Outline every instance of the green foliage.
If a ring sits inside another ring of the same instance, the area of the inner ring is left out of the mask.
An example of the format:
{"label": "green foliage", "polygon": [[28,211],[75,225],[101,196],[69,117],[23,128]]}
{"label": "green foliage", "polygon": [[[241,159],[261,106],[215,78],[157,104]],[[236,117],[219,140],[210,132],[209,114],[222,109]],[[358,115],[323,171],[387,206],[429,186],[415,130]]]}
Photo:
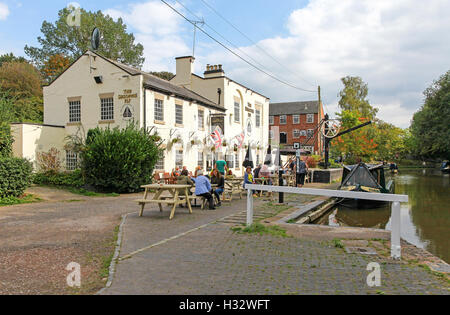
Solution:
{"label": "green foliage", "polygon": [[170,72],[163,71],[161,72],[151,72],[149,73],[164,80],[170,81],[171,80],[176,76],[174,74]]}
{"label": "green foliage", "polygon": [[12,53],[8,53],[10,54],[6,54],[0,55],[0,67],[4,64],[2,63],[20,62],[27,62],[27,60],[23,57],[17,57]]}
{"label": "green foliage", "polygon": [[122,193],[139,191],[142,185],[151,183],[155,165],[161,156],[161,151],[155,143],[153,138],[147,131],[138,129],[136,125],[131,124],[124,129],[115,128],[113,129],[108,128],[103,130],[98,128],[91,133],[90,139],[86,144],[81,153],[82,169],[87,184],[92,186],[101,191],[109,191]]}
{"label": "green foliage", "polygon": [[50,57],[58,54],[66,57],[73,61],[90,49],[90,39],[92,31],[96,26],[101,30],[102,40],[98,53],[108,58],[133,66],[140,68],[144,63],[143,52],[144,47],[140,44],[135,44],[135,37],[131,34],[127,34],[127,26],[120,17],[116,22],[109,16],[104,14],[100,11],[92,12],[81,9],[81,27],[68,26],[67,18],[70,13],[68,9],[64,8],[57,13],[59,17],[54,24],[46,21],[43,22],[41,29],[43,36],[37,39],[41,48],[25,46],[25,52],[41,70]]}
{"label": "green foliage", "polygon": [[414,115],[411,130],[413,138],[410,143],[413,147],[414,154],[424,158],[443,159],[450,159],[450,130],[449,126],[450,116],[450,70],[436,81],[424,92],[425,98],[425,103],[419,112]]}
{"label": "green foliage", "polygon": [[79,188],[84,186],[84,181],[80,170],[75,170],[77,171],[60,173],[58,172],[52,172],[38,173],[34,174],[33,179],[33,183],[37,185],[48,186],[61,186],[68,187]]}
{"label": "green foliage", "polygon": [[283,229],[278,226],[269,226],[267,227],[259,223],[256,223],[252,225],[244,228],[237,227],[233,228],[232,227],[232,231],[236,233],[243,234],[245,233],[250,234],[254,234],[265,235],[265,234],[282,237],[288,237],[285,229]]}
{"label": "green foliage", "polygon": [[344,245],[340,239],[333,239],[332,244],[333,242],[334,247],[343,249],[344,247]]}
{"label": "green foliage", "polygon": [[13,104],[11,100],[2,96],[0,92],[0,157],[6,157],[11,155],[12,151],[13,138],[11,134],[10,123],[13,119]]}
{"label": "green foliage", "polygon": [[0,160],[0,198],[13,197],[19,197],[23,195],[26,189],[30,186],[32,178],[32,164],[28,161],[24,159],[15,158],[7,157],[2,157]]}
{"label": "green foliage", "polygon": [[13,196],[8,197],[0,198],[0,206],[7,206],[21,204],[35,203],[36,202],[42,201],[42,199],[30,194],[28,194],[20,198],[16,197],[11,197]]}
{"label": "green foliage", "polygon": [[339,104],[340,108],[344,111],[356,111],[360,113],[360,117],[363,117],[369,120],[375,119],[378,109],[372,107],[367,99],[368,93],[368,85],[359,77],[355,77],[347,76],[347,77],[340,79],[344,85],[344,89],[339,93],[340,99]]}

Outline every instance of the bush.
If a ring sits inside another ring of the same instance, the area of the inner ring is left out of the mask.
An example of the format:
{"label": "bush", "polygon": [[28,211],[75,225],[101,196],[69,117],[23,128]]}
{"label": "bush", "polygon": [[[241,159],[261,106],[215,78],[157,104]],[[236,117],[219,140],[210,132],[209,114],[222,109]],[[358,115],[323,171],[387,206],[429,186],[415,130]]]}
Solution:
{"label": "bush", "polygon": [[84,181],[80,170],[75,171],[63,173],[55,172],[46,172],[34,174],[33,183],[37,185],[54,186],[61,186],[79,188],[84,186]]}
{"label": "bush", "polygon": [[23,195],[27,187],[31,186],[32,174],[32,164],[28,161],[24,159],[6,157],[0,158],[0,198],[13,197],[18,197]]}
{"label": "bush", "polygon": [[98,190],[104,192],[113,192],[120,193],[135,192],[139,191],[142,185],[151,183],[154,167],[161,155],[161,151],[155,143],[153,138],[149,133],[144,130],[139,130],[133,123],[124,129],[115,128],[113,129],[108,128],[103,130],[98,128],[89,133],[89,138],[81,154],[81,168],[87,184],[93,186]]}

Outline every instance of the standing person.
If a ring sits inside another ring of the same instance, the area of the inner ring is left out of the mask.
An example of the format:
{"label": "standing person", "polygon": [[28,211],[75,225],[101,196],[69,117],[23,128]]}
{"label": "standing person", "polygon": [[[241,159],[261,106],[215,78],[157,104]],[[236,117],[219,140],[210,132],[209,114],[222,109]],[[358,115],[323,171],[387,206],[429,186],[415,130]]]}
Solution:
{"label": "standing person", "polygon": [[223,160],[218,160],[216,163],[216,167],[219,172],[224,176],[225,176],[225,171],[227,167],[227,162]]}
{"label": "standing person", "polygon": [[218,205],[219,207],[222,205],[220,196],[224,193],[225,185],[225,180],[221,173],[220,173],[217,169],[213,171],[212,180],[211,178],[211,183],[218,186],[214,191],[214,193],[218,201]]}
{"label": "standing person", "polygon": [[195,194],[197,196],[205,198],[209,203],[209,209],[212,210],[216,210],[215,207],[214,199],[210,192],[211,192],[212,189],[210,181],[207,177],[204,176],[203,170],[198,170],[197,174],[197,178],[195,180],[196,187]]}
{"label": "standing person", "polygon": [[298,188],[302,188],[304,186],[305,182],[306,175],[308,171],[308,169],[307,165],[302,159],[298,159],[298,160],[295,166],[296,175],[296,179]]}

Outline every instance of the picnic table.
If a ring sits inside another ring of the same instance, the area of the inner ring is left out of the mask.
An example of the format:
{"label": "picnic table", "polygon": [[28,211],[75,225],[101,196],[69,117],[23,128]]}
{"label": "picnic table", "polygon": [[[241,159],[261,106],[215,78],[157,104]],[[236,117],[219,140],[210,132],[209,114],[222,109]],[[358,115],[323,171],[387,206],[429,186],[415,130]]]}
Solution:
{"label": "picnic table", "polygon": [[[244,194],[246,193],[243,187],[244,179],[242,178],[235,178],[233,179],[226,179],[225,182],[225,187],[223,195],[223,201],[226,202],[231,202],[233,199],[233,194],[238,193],[239,193],[241,199],[242,199]],[[226,197],[228,194],[229,198]]]}
{"label": "picnic table", "polygon": [[[145,189],[144,198],[136,201],[140,205],[142,206],[140,213],[140,217],[142,217],[145,209],[146,204],[152,203],[153,204],[158,204],[161,212],[163,211],[162,204],[173,205],[173,207],[170,216],[171,221],[174,217],[176,208],[182,204],[186,204],[191,215],[193,213],[190,200],[197,198],[194,196],[190,196],[189,191],[192,187],[189,185],[177,185],[155,184],[151,185],[146,185],[141,187]],[[157,191],[152,199],[147,199],[151,190]],[[162,196],[165,191],[170,192],[170,196]],[[185,192],[182,194],[180,194],[180,190]]]}

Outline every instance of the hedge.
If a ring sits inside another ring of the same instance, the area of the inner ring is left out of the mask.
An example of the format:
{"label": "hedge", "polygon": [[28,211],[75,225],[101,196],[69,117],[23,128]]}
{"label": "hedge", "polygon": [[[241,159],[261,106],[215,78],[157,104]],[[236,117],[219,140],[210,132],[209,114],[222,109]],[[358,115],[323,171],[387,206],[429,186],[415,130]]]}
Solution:
{"label": "hedge", "polygon": [[31,163],[24,159],[15,158],[7,157],[2,157],[0,160],[0,198],[14,197],[18,197],[22,196],[27,188],[31,185],[32,179],[32,172],[33,168]]}
{"label": "hedge", "polygon": [[131,124],[124,129],[114,128],[101,129],[97,128],[89,132],[88,140],[81,154],[81,168],[87,184],[96,188],[97,191],[105,192],[126,193],[139,191],[142,185],[151,183],[154,167],[157,162],[161,157],[162,153],[158,146],[154,141],[154,137],[144,130],[139,128],[133,124]]}
{"label": "hedge", "polygon": [[51,172],[42,173],[38,173],[33,176],[33,183],[37,185],[54,186],[63,186],[68,187],[79,188],[84,186],[84,182],[80,169],[72,172],[59,173]]}

